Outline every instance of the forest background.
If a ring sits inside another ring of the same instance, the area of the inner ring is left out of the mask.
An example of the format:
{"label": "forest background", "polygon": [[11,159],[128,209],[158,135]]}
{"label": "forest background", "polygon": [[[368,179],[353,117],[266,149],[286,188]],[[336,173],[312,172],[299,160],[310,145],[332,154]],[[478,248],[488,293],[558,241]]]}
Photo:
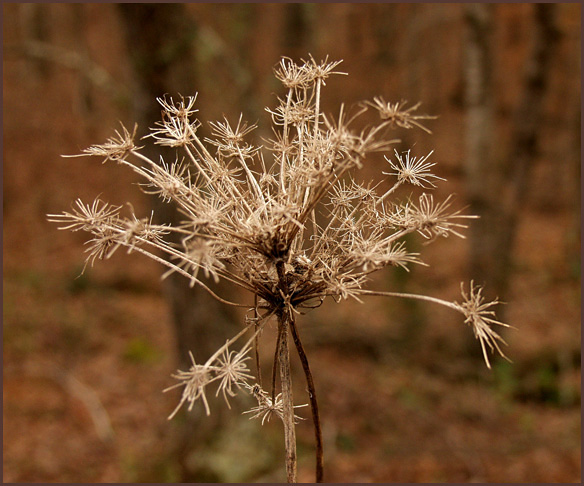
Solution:
{"label": "forest background", "polygon": [[[350,75],[328,80],[324,96],[325,113],[380,95],[389,101],[423,102],[419,110],[439,117],[427,123],[433,134],[399,132],[399,148],[421,156],[433,149],[437,175],[448,179],[433,192],[439,200],[454,191],[457,204],[480,216],[463,240],[447,239],[426,247],[415,241],[429,267],[389,272],[376,279],[377,286],[456,300],[460,282],[473,278],[506,303],[501,316],[517,329],[504,333],[512,363],[495,359],[492,372],[485,369],[459,321],[446,310],[400,301],[368,301],[365,306],[347,303],[303,316],[301,324],[310,353],[324,423],[326,481],[397,482],[580,482],[580,252],[581,8],[579,4],[261,4],[15,4],[3,4],[4,216],[3,249],[3,436],[4,480],[8,482],[277,481],[283,480],[282,430],[277,421],[263,426],[240,415],[249,403],[236,401],[231,412],[217,402],[209,419],[196,412],[167,422],[178,396],[160,392],[172,383],[170,374],[187,361],[189,348],[204,356],[241,321],[176,280],[160,282],[161,267],[136,255],[119,254],[80,275],[84,262],[83,236],[59,231],[45,217],[68,209],[77,196],[88,202],[98,196],[114,205],[130,201],[136,211],[148,216],[154,203],[138,190],[133,173],[96,160],[60,158],[106,140],[120,124],[139,122],[142,135],[161,113],[154,96],[197,93],[202,122],[239,117],[261,124],[256,136],[269,136],[265,106],[273,106],[280,91],[271,71],[281,57],[343,60],[340,69]],[[312,434],[308,420],[299,426],[300,481],[312,481]],[[366,179],[386,167],[381,155],[360,173]]]}

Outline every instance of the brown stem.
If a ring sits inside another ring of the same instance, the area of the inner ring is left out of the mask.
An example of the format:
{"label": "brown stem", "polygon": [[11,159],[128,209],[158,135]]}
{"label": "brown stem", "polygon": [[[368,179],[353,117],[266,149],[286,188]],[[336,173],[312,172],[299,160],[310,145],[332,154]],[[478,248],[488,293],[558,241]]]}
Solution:
{"label": "brown stem", "polygon": [[[282,336],[284,327],[279,324],[278,329],[278,334],[276,342],[273,365],[272,370],[271,391],[271,395],[272,403],[275,404],[276,379],[278,366],[279,355],[282,344]],[[280,324],[280,317],[279,322]]]}
{"label": "brown stem", "polygon": [[314,383],[307,357],[298,333],[295,322],[292,318],[290,321],[290,327],[296,348],[303,367],[307,382],[315,433],[316,447],[316,483],[322,483],[324,470],[323,461],[323,448],[322,433],[319,415],[318,405],[316,395]]}
{"label": "brown stem", "polygon": [[[277,365],[282,342],[282,337],[285,327],[280,323],[284,322],[284,315],[278,315],[278,333],[275,350],[274,359],[272,370],[272,403],[275,403],[275,397]],[[279,260],[276,265],[278,277],[278,285],[282,293],[284,295],[287,289],[285,278],[284,265],[284,260]]]}
{"label": "brown stem", "polygon": [[289,357],[288,332],[288,328],[289,322],[287,316],[284,314],[279,316],[279,326],[281,330],[281,340],[279,348],[279,364],[282,394],[283,413],[282,418],[284,425],[286,460],[287,483],[297,483],[297,466],[296,443],[294,416],[294,409],[292,391],[292,382]]}
{"label": "brown stem", "polygon": [[262,382],[261,367],[259,353],[259,333],[256,333],[259,327],[258,310],[257,312],[258,298],[256,293],[254,296],[254,314],[256,334],[254,340],[254,347],[256,367],[257,373],[257,377],[260,387],[262,386]]}

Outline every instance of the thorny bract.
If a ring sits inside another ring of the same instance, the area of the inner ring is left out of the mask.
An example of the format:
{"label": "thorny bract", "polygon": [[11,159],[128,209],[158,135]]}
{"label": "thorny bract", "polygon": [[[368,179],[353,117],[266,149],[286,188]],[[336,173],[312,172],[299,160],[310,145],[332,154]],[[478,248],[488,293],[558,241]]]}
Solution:
{"label": "thorny bract", "polygon": [[[452,198],[437,203],[428,192],[401,204],[389,198],[398,186],[409,184],[430,190],[440,178],[432,173],[431,153],[420,157],[394,151],[384,174],[394,184],[380,195],[377,185],[357,183],[351,176],[370,152],[387,152],[396,141],[386,138],[389,130],[396,127],[428,129],[421,123],[434,117],[415,114],[419,104],[406,108],[405,102],[389,103],[379,96],[360,105],[350,117],[343,105],[335,119],[320,112],[321,92],[328,77],[337,73],[338,62],[316,62],[312,57],[298,65],[284,56],[275,68],[275,75],[287,90],[275,109],[267,109],[272,119],[273,137],[263,146],[254,145],[245,138],[256,126],[244,123],[241,116],[235,125],[226,119],[209,124],[213,138],[202,138],[197,131],[202,124],[194,117],[196,96],[174,100],[168,97],[158,99],[164,115],[148,136],[157,144],[177,148],[182,158],[158,163],[144,156],[134,141],[136,128],[130,132],[124,127],[105,143],[88,148],[80,155],[95,155],[129,167],[144,178],[143,190],[177,204],[185,219],[179,226],[152,224],[152,218],[122,217],[121,208],[96,200],[88,205],[77,199],[71,212],[48,216],[64,229],[88,231],[92,236],[88,243],[87,262],[110,257],[121,246],[147,255],[169,268],[164,276],[177,271],[227,305],[247,306],[252,313],[242,330],[203,364],[196,363],[193,355],[191,369],[173,375],[179,382],[173,387],[184,386],[181,399],[171,418],[185,402],[190,410],[199,398],[208,414],[207,387],[214,382],[226,401],[241,389],[251,392],[259,404],[248,412],[265,422],[273,415],[283,418],[285,411],[281,395],[275,395],[275,377],[270,395],[249,368],[250,355],[270,317],[279,319],[279,339],[290,329],[311,385],[308,366],[294,322],[301,310],[318,306],[327,296],[339,302],[350,297],[360,300],[368,294],[424,300],[441,304],[461,313],[480,342],[486,363],[490,367],[488,349],[503,354],[498,344],[503,341],[490,325],[507,325],[497,321],[491,308],[496,302],[484,302],[481,289],[471,284],[459,303],[426,296],[365,289],[371,274],[389,265],[403,267],[422,263],[417,253],[409,252],[403,237],[416,232],[430,241],[453,234],[460,237],[469,217],[451,209]],[[253,294],[253,304],[232,303],[215,294],[204,282],[208,279],[227,281]],[[352,128],[356,119],[369,109],[377,110],[379,122],[357,132]],[[249,337],[237,352],[232,349],[233,344],[247,333]],[[181,245],[164,240],[170,232],[179,234]],[[312,403],[315,426],[319,418]],[[288,409],[295,420],[291,403]]]}

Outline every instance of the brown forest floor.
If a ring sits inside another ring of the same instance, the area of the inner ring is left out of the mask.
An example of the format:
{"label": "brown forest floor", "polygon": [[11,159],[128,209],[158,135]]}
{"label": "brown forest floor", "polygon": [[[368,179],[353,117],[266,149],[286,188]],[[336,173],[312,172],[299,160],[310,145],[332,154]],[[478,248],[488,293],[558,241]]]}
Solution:
{"label": "brown forest floor", "polygon": [[[149,212],[128,171],[91,159],[60,159],[57,154],[74,152],[109,135],[116,122],[113,108],[98,98],[89,115],[71,111],[71,73],[61,72],[24,83],[20,62],[6,61],[4,79],[3,438],[4,482],[93,482],[176,481],[176,466],[168,456],[176,423],[165,420],[176,404],[177,394],[162,394],[176,368],[175,346],[169,310],[161,292],[160,267],[135,255],[116,254],[109,262],[99,262],[82,276],[83,235],[60,232],[45,220],[45,213],[66,210],[78,195],[89,200],[101,192],[103,199],[119,204],[130,198],[138,211]],[[549,209],[532,203],[522,216],[511,294],[505,318],[519,329],[506,334],[513,365],[496,360],[493,372],[467,359],[463,353],[465,329],[456,315],[423,306],[408,310],[398,302],[372,301],[363,306],[348,303],[337,306],[329,304],[305,317],[304,330],[320,402],[325,438],[326,481],[336,482],[581,482],[579,227],[570,208]],[[276,421],[263,426],[238,414],[251,404],[243,398],[233,401],[227,430],[218,431],[216,443],[198,455],[222,482],[283,480],[282,431]],[[415,269],[407,288],[455,299],[466,250],[460,241],[446,241],[424,250],[429,269]],[[313,481],[312,432],[309,419],[299,425],[300,481]],[[376,283],[388,286],[400,280],[393,274]],[[298,375],[296,397],[301,401],[304,388]],[[211,409],[226,408],[220,400],[211,399]],[[408,322],[406,311],[417,313]],[[449,177],[455,189],[458,179]]]}

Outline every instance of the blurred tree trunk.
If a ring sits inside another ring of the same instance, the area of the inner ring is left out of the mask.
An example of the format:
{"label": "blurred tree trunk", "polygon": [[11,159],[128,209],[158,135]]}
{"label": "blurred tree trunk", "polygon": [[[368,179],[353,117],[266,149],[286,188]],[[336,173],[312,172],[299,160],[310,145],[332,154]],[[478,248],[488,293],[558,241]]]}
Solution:
{"label": "blurred tree trunk", "polygon": [[314,14],[314,5],[299,3],[289,3],[282,7],[285,9],[284,16],[285,22],[282,34],[282,46],[283,50],[282,55],[286,55],[298,61],[302,58],[306,59],[313,46],[313,38],[315,34],[313,18]]}
{"label": "blurred tree trunk", "polygon": [[494,130],[493,67],[493,4],[465,4],[465,54],[464,74],[466,82],[466,157],[465,166],[466,186],[472,214],[480,215],[480,219],[472,222],[471,229],[470,261],[471,265],[470,274],[481,285],[487,281],[493,286],[489,273],[493,266],[493,260],[496,253],[494,223],[500,212],[497,206],[498,184],[497,172],[494,167],[493,150],[495,137]]}
{"label": "blurred tree trunk", "polygon": [[[466,25],[464,49],[466,92],[466,151],[465,172],[467,195],[470,202],[470,213],[481,217],[470,224],[470,270],[471,278],[481,285],[489,281],[489,290],[492,290],[494,276],[492,272],[497,254],[496,241],[496,228],[500,227],[500,209],[497,205],[498,187],[499,182],[494,164],[493,150],[495,137],[494,129],[493,62],[493,41],[494,5],[482,4],[465,4],[464,15]],[[465,346],[469,356],[480,360],[480,350],[470,332]]]}
{"label": "blurred tree trunk", "polygon": [[505,178],[508,182],[502,201],[503,223],[497,239],[497,249],[500,256],[496,261],[494,280],[495,287],[503,299],[508,294],[509,274],[512,268],[512,253],[517,227],[519,212],[525,203],[532,166],[538,154],[538,144],[541,137],[542,122],[544,115],[544,104],[551,71],[551,63],[559,34],[555,22],[557,4],[532,4],[533,16],[533,34],[531,50],[524,66],[523,77],[523,89],[513,120],[511,144],[507,161]]}
{"label": "blurred tree trunk", "polygon": [[524,68],[521,92],[512,124],[511,144],[502,165],[495,162],[493,148],[497,146],[497,139],[494,130],[494,100],[492,74],[494,70],[492,38],[493,6],[489,4],[467,4],[465,8],[466,36],[465,48],[466,54],[465,74],[466,82],[467,122],[467,156],[466,177],[472,212],[481,218],[472,224],[471,243],[471,276],[477,284],[485,284],[488,299],[498,296],[502,300],[507,299],[512,268],[513,247],[519,215],[527,192],[531,167],[537,155],[538,141],[541,128],[543,106],[557,32],[554,23],[556,5],[550,4],[533,4],[533,40]]}
{"label": "blurred tree trunk", "polygon": [[[40,3],[22,3],[18,5],[20,20],[22,27],[22,43],[46,43],[50,41],[49,16],[48,6]],[[27,73],[32,73],[32,75],[41,78],[47,78],[52,64],[45,59],[37,58],[31,58],[29,61],[32,67]]]}
{"label": "blurred tree trunk", "polygon": [[[176,100],[179,95],[195,95],[196,87],[194,40],[197,32],[197,24],[188,16],[184,4],[125,4],[117,5],[125,31],[127,48],[138,86],[134,99],[141,136],[160,119],[161,108],[154,98],[169,94]],[[167,280],[165,287],[172,311],[180,368],[188,369],[191,364],[187,351],[191,350],[198,362],[203,362],[234,333],[236,317],[230,309],[212,299],[205,291],[190,287],[186,278],[173,273]],[[200,407],[194,407],[193,411],[174,421],[180,424],[175,444],[181,482],[206,481],[218,480],[211,471],[204,471],[194,459],[198,449],[203,448],[218,432],[226,412],[219,407],[207,418]],[[173,204],[166,204],[157,198],[152,201],[155,217],[160,222],[178,223],[182,219]],[[159,160],[161,155],[166,161],[175,159],[177,153],[169,148],[147,144],[142,152],[153,160]],[[219,292],[226,295],[224,289]]]}
{"label": "blurred tree trunk", "polygon": [[[81,56],[83,58],[89,59],[89,51],[85,32],[87,28],[87,17],[85,5],[81,4],[72,4],[72,8],[74,17],[74,27],[77,39],[78,38],[77,51]],[[79,83],[79,92],[78,97],[79,101],[78,105],[80,110],[83,114],[88,115],[92,113],[94,108],[94,103],[92,95],[92,82],[85,76],[80,78]]]}

